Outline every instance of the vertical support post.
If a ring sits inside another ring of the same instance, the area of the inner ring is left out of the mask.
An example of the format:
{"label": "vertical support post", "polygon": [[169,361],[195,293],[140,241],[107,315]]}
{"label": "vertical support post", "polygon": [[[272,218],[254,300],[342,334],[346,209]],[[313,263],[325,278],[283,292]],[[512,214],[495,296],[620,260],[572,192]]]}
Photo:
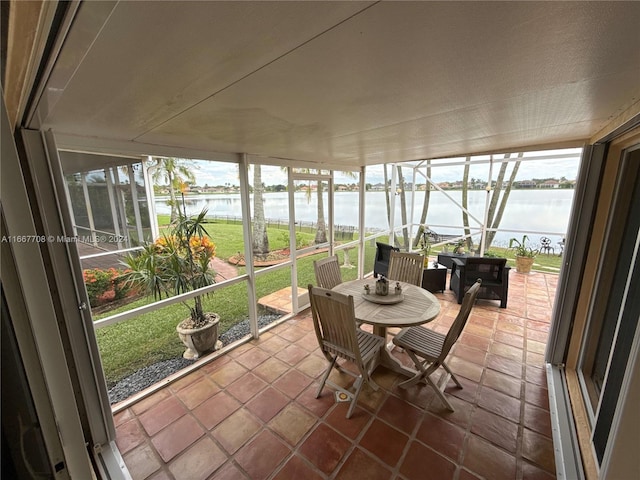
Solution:
{"label": "vertical support post", "polygon": [[247,290],[250,328],[252,337],[256,340],[259,335],[258,328],[255,271],[252,244],[251,217],[249,187],[248,174],[248,169],[249,165],[247,155],[240,153],[239,170],[240,190],[241,206],[243,222],[249,228],[243,228],[244,251],[245,255],[247,279]]}
{"label": "vertical support post", "polygon": [[74,236],[78,236],[76,220],[75,217],[75,213],[73,209],[73,205],[71,199],[71,195],[69,189],[69,185],[65,177],[62,178],[64,179],[63,184],[66,202],[69,207],[69,211],[71,222],[71,231]]}
{"label": "vertical support post", "polygon": [[481,230],[481,235],[480,256],[483,256],[485,251],[487,229],[488,217],[488,213],[492,188],[493,159],[494,161],[493,154],[490,157],[488,179],[486,190],[485,209],[483,222]]}
{"label": "vertical support post", "polygon": [[141,219],[138,197],[134,171],[132,162],[128,166],[129,181],[133,204],[137,235],[138,235],[138,243],[140,244],[144,241]]}
{"label": "vertical support post", "polygon": [[122,245],[121,238],[122,238],[118,221],[118,217],[116,207],[114,188],[112,175],[112,171],[114,167],[109,167],[104,170],[106,180],[107,190],[110,206],[112,221],[114,228],[114,233],[117,239],[117,245],[119,250],[123,248]]}
{"label": "vertical support post", "polygon": [[390,191],[391,195],[390,204],[390,212],[389,229],[390,227],[389,244],[394,246],[395,232],[395,215],[396,191],[397,187],[396,184],[397,180],[396,163],[391,164],[392,172]]}
{"label": "vertical support post", "polygon": [[[328,217],[329,239],[329,256],[334,255],[335,252],[334,245],[335,240],[334,235],[334,224],[335,226],[334,217],[334,172],[333,169],[330,173],[330,177],[328,181],[328,190],[327,194],[328,200]],[[319,180],[319,184],[322,185],[322,180]]]}
{"label": "vertical support post", "polygon": [[289,236],[291,259],[292,263],[291,272],[291,289],[292,311],[298,313],[297,278],[297,261],[298,255],[296,241],[295,218],[295,190],[292,167],[287,167],[288,181],[289,218],[294,220],[289,222]]}
{"label": "vertical support post", "polygon": [[123,233],[126,240],[126,246],[129,247],[130,246],[128,224],[126,214],[126,210],[122,193],[120,190],[120,182],[119,175],[117,167],[113,169],[114,177],[114,184],[115,190],[114,190],[116,202],[119,218],[121,221],[121,230]]}
{"label": "vertical support post", "polygon": [[358,269],[358,278],[362,278],[364,275],[365,249],[365,230],[366,226],[365,221],[365,208],[366,182],[365,184],[366,176],[366,167],[362,166],[361,169],[359,183],[359,227],[359,246]]}
{"label": "vertical support post", "polygon": [[416,196],[416,176],[417,178],[416,169],[419,167],[412,167],[412,198],[410,211],[409,222],[409,230],[410,242],[408,246],[410,251],[412,250],[414,234],[414,215]]}
{"label": "vertical support post", "polygon": [[90,230],[91,242],[94,246],[97,246],[97,239],[95,233],[95,227],[92,209],[86,179],[86,173],[81,173],[81,180],[83,192]]}

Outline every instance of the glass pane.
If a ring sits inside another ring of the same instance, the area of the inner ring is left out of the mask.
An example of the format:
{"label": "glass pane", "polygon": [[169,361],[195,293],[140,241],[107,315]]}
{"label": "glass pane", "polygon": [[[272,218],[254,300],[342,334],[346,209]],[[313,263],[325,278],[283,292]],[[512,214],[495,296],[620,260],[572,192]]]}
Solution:
{"label": "glass pane", "polygon": [[366,235],[369,235],[388,230],[389,226],[387,211],[387,197],[385,193],[384,167],[380,165],[366,167],[365,180],[365,219],[364,219]]}
{"label": "glass pane", "polygon": [[[131,166],[126,165],[100,170],[93,170],[86,173],[77,173],[66,177],[76,229],[81,241],[103,251],[126,248],[137,245],[142,241],[151,239],[150,216],[146,198],[146,189],[141,172],[141,163]],[[129,168],[140,171],[134,174],[137,200],[133,201],[134,193],[130,185]]]}
{"label": "glass pane", "polygon": [[[238,169],[237,165],[222,162],[204,161],[196,161],[173,159],[177,162],[176,168],[181,179],[186,181],[186,188],[173,187],[173,195],[166,175],[155,175],[156,185],[155,205],[161,235],[170,233],[171,216],[178,213],[172,208],[172,194],[176,199],[176,207],[191,218],[207,209],[205,229],[211,239],[216,246],[216,256],[213,262],[213,267],[219,274],[220,281],[236,277],[245,265],[243,227]],[[186,180],[190,172],[192,180]]]}
{"label": "glass pane", "polygon": [[[277,319],[286,314],[292,313],[292,308],[291,268],[288,266],[257,276],[256,281],[256,289],[258,300],[258,315],[260,328]],[[297,292],[300,305],[304,305],[309,302],[306,299],[307,282],[303,285],[300,284]]]}
{"label": "glass pane", "polygon": [[[625,298],[630,279],[630,263],[634,257],[634,252],[640,229],[640,170],[632,155],[631,160],[626,162],[619,176],[614,207],[610,213],[610,223],[607,230],[607,242],[601,263],[600,274],[594,295],[593,307],[590,311],[589,323],[583,339],[583,351],[579,369],[584,377],[591,406],[595,412],[604,392],[621,380],[630,345],[628,341],[633,338],[638,320],[637,316],[619,315],[624,309]],[[622,351],[621,365],[611,364]],[[619,385],[610,389],[609,394],[617,395]]]}
{"label": "glass pane", "polygon": [[328,186],[328,182],[321,180],[295,180],[294,185],[295,191],[294,195],[295,205],[295,220],[296,230],[300,235],[296,234],[296,242],[300,244],[299,248],[328,243],[328,201],[329,197]]}
{"label": "glass pane", "polygon": [[346,281],[357,279],[358,268],[359,248],[357,244],[353,244],[355,245],[338,247],[336,253],[340,265],[342,281]]}
{"label": "glass pane", "polygon": [[75,224],[78,229],[78,234],[81,236],[80,228],[84,227],[84,231],[81,234],[84,235],[89,226],[88,217],[87,204],[84,197],[82,185],[82,177],[80,173],[65,176],[70,199],[72,212],[74,218]]}
{"label": "glass pane", "polygon": [[405,167],[395,167],[396,177],[396,191],[394,192],[395,206],[394,222],[395,238],[395,245],[405,251],[409,251],[413,243],[413,236],[417,232],[412,226],[413,221],[411,217],[412,205],[414,197],[413,190],[413,170]]}
{"label": "glass pane", "polygon": [[[561,250],[561,243],[564,238],[573,201],[575,183],[579,162],[578,157],[571,159],[539,160],[527,161],[527,157],[546,152],[532,152],[524,155],[523,160],[510,162],[504,177],[505,182],[509,181],[513,169],[518,168],[500,225],[503,232],[496,233],[494,242],[497,247],[508,244],[508,239],[515,236],[520,237],[522,233],[515,234],[507,230],[524,230],[530,232],[528,236],[534,247],[541,247],[542,237],[549,237],[551,250],[544,253],[558,254]],[[498,178],[500,171],[494,167],[494,178]],[[522,223],[526,217],[526,225]]]}
{"label": "glass pane", "polygon": [[[432,241],[438,243],[464,235],[464,227],[462,211],[459,205],[462,205],[462,180],[464,176],[464,166],[460,165],[437,168],[438,161],[432,161],[431,178],[434,183],[446,193],[432,187],[428,196],[429,201],[428,210],[424,223],[433,232]],[[468,210],[477,218],[483,219],[484,203],[484,197],[470,192],[468,199]],[[486,186],[487,173],[483,174],[471,166],[469,176],[474,181],[473,185],[478,185],[476,178],[484,178]],[[422,212],[426,194],[421,191],[417,194],[416,203],[416,211]],[[465,158],[457,158],[450,161],[464,162]],[[427,167],[422,169],[426,175]],[[422,219],[421,215],[418,220]]]}
{"label": "glass pane", "polygon": [[264,267],[277,264],[290,259],[289,242],[289,208],[287,186],[287,170],[280,167],[264,165],[251,165],[249,172],[249,185],[251,193],[250,206],[252,216],[251,223],[253,242],[252,248],[258,267]]}
{"label": "glass pane", "polygon": [[334,172],[334,239],[337,246],[355,241],[359,238],[358,234],[359,222],[359,204],[360,200],[359,183],[360,174],[357,172]]}

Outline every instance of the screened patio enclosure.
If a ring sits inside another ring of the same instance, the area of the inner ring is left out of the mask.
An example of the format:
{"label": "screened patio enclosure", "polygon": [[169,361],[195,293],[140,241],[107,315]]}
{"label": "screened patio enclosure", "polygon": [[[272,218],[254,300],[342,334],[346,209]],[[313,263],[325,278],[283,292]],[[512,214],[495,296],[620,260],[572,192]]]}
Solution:
{"label": "screened patio enclosure", "polygon": [[[419,227],[429,227],[432,247],[448,247],[461,240],[476,254],[482,255],[496,235],[501,219],[495,220],[496,206],[502,202],[500,216],[509,211],[508,196],[512,187],[518,188],[523,183],[515,173],[522,162],[541,161],[561,163],[574,160],[573,176],[577,173],[579,149],[562,151],[523,153],[513,158],[505,154],[454,159],[440,159],[385,166],[386,186],[380,186],[379,177],[375,189],[367,179],[375,172],[365,173],[365,185],[362,189],[356,174],[350,172],[351,193],[363,191],[379,197],[361,212],[353,199],[349,200],[349,214],[339,204],[339,219],[333,218],[333,210],[328,208],[334,203],[335,194],[329,197],[328,192],[338,191],[338,198],[347,191],[347,186],[330,187],[327,181],[333,174],[325,170],[323,180],[316,180],[319,174],[293,168],[293,192],[306,192],[306,205],[300,204],[299,210],[319,209],[316,220],[322,218],[322,222],[316,226],[321,235],[313,240],[315,245],[327,243],[329,238],[339,241],[352,240],[359,229],[358,217],[365,218],[364,237],[385,232],[391,242],[409,250],[418,249],[417,236]],[[159,161],[146,156],[137,160],[61,151],[60,155],[66,179],[66,187],[71,205],[74,225],[82,243],[108,250],[124,250],[159,238],[156,201],[151,176]],[[553,253],[563,243],[572,197],[569,193],[561,201],[565,207],[555,212],[545,212],[541,219],[528,218],[532,226],[512,222],[503,229],[510,236],[529,235],[535,244],[539,236],[544,235],[553,238]],[[219,202],[206,202],[210,217],[242,220],[239,195],[230,195],[232,206],[220,208]],[[305,222],[313,229],[314,221],[288,218],[288,207],[272,211],[279,228],[285,230],[288,223],[293,222],[301,229]],[[271,167],[281,170],[279,185],[282,195],[281,203],[286,204],[284,191],[289,190],[285,167]],[[116,163],[119,165],[87,171],[73,171],[80,164],[86,169],[94,165]],[[454,182],[439,181],[441,170],[446,170],[448,179],[457,174],[461,177]],[[187,196],[190,215],[196,213],[191,205],[204,205],[192,196]],[[383,192],[388,214],[379,216],[383,203],[379,194]],[[468,195],[478,197],[479,191],[487,193],[479,202],[476,197],[469,206]],[[429,213],[430,192],[442,198],[433,202]],[[226,191],[219,186],[215,193],[228,193],[231,188],[227,182]],[[538,190],[547,185],[540,180],[538,185],[527,179]],[[576,180],[565,182],[564,188],[571,189]],[[506,233],[497,244],[506,247]],[[447,216],[438,215],[438,210],[447,210]],[[349,246],[345,262],[350,262]],[[505,173],[510,166],[509,176],[505,179]],[[306,219],[310,212],[301,212]],[[466,174],[466,183],[460,180]],[[461,200],[459,190],[464,192]],[[375,222],[366,219],[375,217]]]}
{"label": "screened patio enclosure", "polygon": [[[206,290],[218,299],[236,287],[244,303],[235,305],[235,315],[251,322],[250,336],[258,336],[258,302],[264,292],[289,287],[293,311],[305,304],[295,290],[304,282],[301,265],[316,256],[349,252],[349,276],[367,274],[372,239],[409,243],[421,223],[441,236],[473,237],[472,249],[480,251],[496,228],[495,242],[526,233],[508,220],[507,206],[500,226],[483,218],[496,175],[469,172],[469,182],[477,187],[468,195],[468,233],[459,206],[465,204],[438,177],[434,161],[440,159],[503,155],[569,148],[582,148],[558,286],[546,362],[550,404],[556,408],[554,438],[558,473],[568,478],[637,478],[638,411],[640,399],[640,331],[636,296],[639,245],[633,206],[640,127],[639,2],[192,2],[54,1],[2,3],[2,227],[7,239],[74,238],[79,227],[91,235],[112,230],[139,240],[145,237],[143,196],[135,171],[114,171],[120,162],[66,170],[61,157],[70,152],[124,159],[134,165],[147,156],[201,159],[224,164],[238,173],[240,217],[246,222],[261,223],[252,204],[252,166],[287,168],[288,190],[320,182],[331,192],[337,171],[355,172],[359,177],[354,220],[362,237],[340,238],[332,222],[346,208],[327,195],[323,216],[334,233],[316,247],[296,242],[303,206],[287,195],[288,237],[276,237],[291,248],[286,262],[264,268],[251,261]],[[27,445],[38,466],[55,478],[128,478],[115,442],[115,427],[96,338],[100,331],[87,307],[77,243],[69,242],[17,242],[2,242],[2,320],[15,344],[10,364],[3,361],[3,376],[23,372],[22,392],[3,388],[3,397],[24,408],[39,442]],[[110,316],[114,328],[173,306],[201,290]],[[3,415],[3,435],[9,446],[21,446],[23,430],[16,415]],[[556,246],[564,230],[547,223],[530,228],[535,241],[544,233]],[[244,227],[242,241],[232,247],[249,261],[253,253],[252,229]],[[422,221],[419,201],[421,186],[431,177],[429,214]],[[371,173],[383,164],[396,165],[378,180]],[[23,453],[16,450],[15,463],[26,469]],[[81,173],[68,189],[65,174]],[[70,197],[84,204],[71,214]],[[403,163],[422,163],[423,175]],[[384,199],[378,208],[370,206],[376,193]],[[305,171],[321,171],[321,177],[309,180]],[[93,181],[86,173],[108,169]],[[434,209],[438,195],[450,203]],[[453,218],[451,222],[433,216],[440,211]],[[220,248],[232,245],[221,237]]]}
{"label": "screened patio enclosure", "polygon": [[[207,168],[217,172],[231,172],[239,180],[238,193],[232,184],[214,194],[194,193],[182,197],[180,210],[189,216],[198,214],[203,208],[207,209],[207,231],[218,250],[213,269],[217,272],[216,283],[196,293],[216,293],[207,299],[208,307],[222,316],[221,332],[224,345],[237,340],[241,323],[251,326],[245,334],[257,338],[260,330],[276,319],[284,320],[308,307],[307,284],[316,282],[310,267],[314,260],[338,254],[344,281],[371,275],[376,241],[389,242],[406,251],[423,251],[417,233],[427,221],[433,231],[445,232],[432,242],[433,251],[450,248],[460,239],[465,239],[465,229],[461,224],[464,208],[454,197],[462,192],[437,181],[439,168],[450,173],[456,167],[467,167],[477,176],[485,169],[486,180],[474,179],[472,192],[481,196],[467,211],[472,219],[487,219],[488,198],[494,189],[487,190],[487,185],[493,185],[499,195],[505,196],[505,185],[496,184],[490,167],[523,160],[497,155],[470,159],[441,159],[430,161],[427,176],[424,164],[412,163],[382,166],[388,173],[387,188],[377,192],[371,185],[382,171],[376,167],[362,168],[363,172],[323,171],[254,163],[244,166],[227,162],[205,161],[195,173],[204,175]],[[182,301],[195,296],[195,292],[127,308],[103,306],[92,324],[99,330],[98,341],[103,357],[120,356],[118,351],[107,348],[105,338],[118,335],[112,326],[129,322],[144,322],[156,311],[163,317]],[[470,253],[481,256],[484,246],[481,239],[490,232],[506,235],[541,234],[565,237],[566,224],[559,230],[502,230],[485,226],[481,220],[469,235]],[[108,266],[122,269],[121,255],[132,253],[136,248],[124,248],[98,254],[85,254],[81,242],[78,246],[82,264],[100,258]],[[561,152],[526,154],[526,161],[532,162],[573,160],[577,167],[578,150]],[[147,363],[132,362],[116,371],[106,370],[109,388]],[[157,219],[155,207],[167,209],[163,200],[154,200],[152,188],[148,188],[152,218]],[[160,355],[152,349],[147,353],[152,359],[165,360],[178,353],[172,349]],[[265,252],[256,252],[256,236],[269,237]],[[151,171],[156,159],[142,161],[144,171]],[[427,191],[432,197],[431,210],[424,210]],[[564,215],[568,217],[571,201],[570,195],[563,208]],[[446,224],[432,220],[444,212]],[[230,238],[228,232],[234,228],[236,238]],[[537,194],[542,198],[551,194],[541,191]]]}
{"label": "screened patio enclosure", "polygon": [[79,241],[100,250],[124,250],[151,241],[158,236],[157,220],[154,214],[153,203],[153,189],[149,174],[149,167],[153,162],[132,158],[117,157],[65,151],[60,151],[60,159],[65,177],[65,186],[72,212],[74,228],[78,236]]}
{"label": "screened patio enclosure", "polygon": [[[526,234],[533,248],[541,247],[541,238],[547,237],[553,245],[546,253],[561,254],[573,199],[573,190],[579,166],[581,148],[552,151],[469,156],[460,158],[436,159],[394,165],[388,168],[388,189],[377,187],[395,194],[388,195],[390,208],[388,215],[393,244],[408,251],[420,250],[420,228],[428,230],[428,243],[434,250],[453,249],[458,242],[463,242],[468,253],[481,256],[492,247],[508,248],[510,238],[520,239]],[[573,176],[570,180],[562,176],[563,182],[547,182],[539,177],[559,170]],[[543,194],[549,187],[562,194],[547,203]],[[545,166],[548,171],[534,169]]]}

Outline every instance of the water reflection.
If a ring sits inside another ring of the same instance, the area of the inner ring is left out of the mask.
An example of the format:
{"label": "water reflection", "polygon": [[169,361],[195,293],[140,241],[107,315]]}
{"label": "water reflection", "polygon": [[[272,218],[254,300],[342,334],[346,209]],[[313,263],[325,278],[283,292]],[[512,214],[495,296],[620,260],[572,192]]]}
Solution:
{"label": "water reflection", "polygon": [[[574,190],[537,190],[515,190],[511,193],[499,227],[503,229],[552,232],[551,236],[554,243],[562,238],[567,227],[573,198]],[[442,234],[461,235],[462,213],[442,192],[431,192],[429,210],[426,223]],[[241,217],[241,203],[239,194],[218,194],[186,197],[185,201],[188,214],[196,214],[206,205],[211,216],[230,216]],[[335,224],[358,227],[358,192],[335,192]],[[365,225],[366,229],[388,229],[384,192],[366,192]],[[264,195],[265,216],[269,219],[289,220],[289,209],[287,192],[270,193]],[[315,222],[317,218],[317,199],[315,195],[308,197],[303,191],[295,194],[296,221]],[[474,217],[482,221],[484,214],[486,191],[470,191],[468,196],[469,210]],[[425,192],[416,192],[416,201],[414,215],[414,221],[418,223]],[[169,214],[170,210],[165,198],[157,198],[156,203],[157,214]],[[507,232],[498,232],[495,241],[496,245],[508,243],[509,237],[521,235]],[[461,191],[448,191],[448,195],[461,203]],[[409,215],[412,194],[407,192],[407,209]],[[398,223],[401,216],[399,201],[395,213]],[[328,197],[324,193],[325,211],[327,213]],[[471,219],[471,228],[477,227],[476,223]],[[454,226],[458,228],[445,227],[440,225]]]}

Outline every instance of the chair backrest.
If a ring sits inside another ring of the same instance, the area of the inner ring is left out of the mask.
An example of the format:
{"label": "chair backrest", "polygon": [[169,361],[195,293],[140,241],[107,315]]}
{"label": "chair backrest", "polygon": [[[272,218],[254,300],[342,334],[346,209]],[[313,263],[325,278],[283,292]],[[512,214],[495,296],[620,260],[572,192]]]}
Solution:
{"label": "chair backrest", "polygon": [[388,262],[389,260],[391,251],[397,251],[397,248],[387,244],[379,242],[376,242],[376,256],[375,260],[382,262]]}
{"label": "chair backrest", "polygon": [[309,284],[308,287],[315,333],[322,351],[353,361],[358,367],[362,367],[362,361],[357,338],[355,313],[353,297]]}
{"label": "chair backrest", "polygon": [[485,257],[467,257],[465,260],[465,275],[466,283],[469,284],[477,279],[493,283],[502,282],[503,276],[503,271],[506,265],[507,260],[505,258]]}
{"label": "chair backrest", "polygon": [[424,256],[419,254],[393,251],[390,253],[389,268],[387,277],[389,280],[400,281],[420,286],[422,282],[422,276],[424,265]]}
{"label": "chair backrest", "polygon": [[445,338],[440,356],[439,361],[443,362],[450,350],[458,339],[467,322],[473,306],[475,302],[482,283],[482,279],[477,279],[477,280],[464,295],[463,301],[457,316],[454,321]]}
{"label": "chair backrest", "polygon": [[313,262],[316,280],[319,287],[331,289],[342,282],[341,274],[337,255],[336,255],[319,260]]}

